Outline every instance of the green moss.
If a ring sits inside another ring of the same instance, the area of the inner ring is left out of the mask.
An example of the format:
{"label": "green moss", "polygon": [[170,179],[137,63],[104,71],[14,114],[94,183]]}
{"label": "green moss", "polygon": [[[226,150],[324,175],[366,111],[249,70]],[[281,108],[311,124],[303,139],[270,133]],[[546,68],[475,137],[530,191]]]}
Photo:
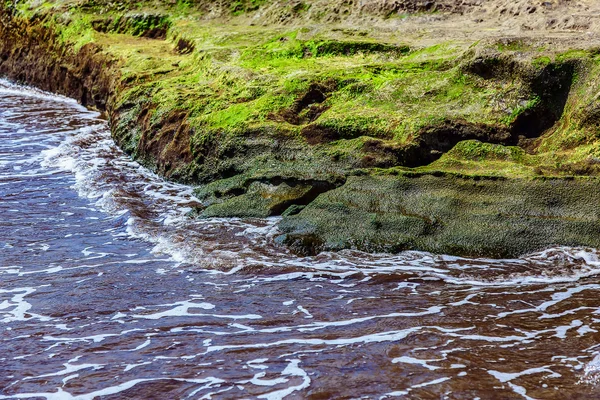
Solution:
{"label": "green moss", "polygon": [[[117,33],[102,34],[92,30],[92,15],[81,11],[71,15],[70,22],[60,29],[63,40],[77,49],[87,42],[94,41],[124,60],[123,75],[131,88],[141,85],[147,89],[147,101],[153,104],[149,119],[150,126],[159,127],[174,113],[184,110],[193,133],[191,143],[199,163],[206,163],[205,155],[219,143],[220,152],[249,147],[249,138],[257,133],[270,143],[291,135],[294,141],[303,142],[300,134],[307,124],[336,134],[319,147],[300,149],[301,157],[338,160],[342,169],[354,168],[363,156],[361,150],[352,155],[345,142],[367,137],[389,140],[403,146],[418,140],[422,130],[448,120],[458,120],[474,124],[510,126],[521,115],[538,107],[541,98],[526,90],[521,80],[484,80],[463,71],[461,65],[465,47],[453,43],[410,49],[406,46],[371,40],[333,40],[325,31],[306,40],[309,30],[237,25],[234,29],[171,14],[140,14],[139,18],[120,11],[112,17],[108,32],[120,31],[135,36],[154,28],[168,29],[172,43],[129,38]],[[435,166],[455,171],[477,160],[451,153]],[[317,105],[295,106],[315,84],[329,88]],[[174,53],[173,47],[181,36],[194,45],[196,51],[189,55]],[[233,12],[249,12],[263,2],[244,1],[235,3]],[[527,51],[525,44],[510,42],[501,51]],[[531,63],[537,69],[551,65],[550,58],[538,58]],[[139,105],[130,110],[130,126],[143,106]],[[511,158],[493,162],[514,163],[520,169],[519,160]],[[125,97],[138,95],[125,89]],[[254,157],[265,156],[253,148]],[[290,113],[298,113],[298,120],[294,120]],[[318,114],[309,114],[320,107]],[[131,138],[131,147],[137,142]]]}
{"label": "green moss", "polygon": [[126,17],[125,29],[124,31],[135,36],[139,36],[155,29],[167,30],[171,27],[171,22],[168,16],[164,15],[137,15]]}
{"label": "green moss", "polygon": [[69,20],[66,26],[59,29],[59,39],[64,43],[73,46],[74,51],[78,51],[83,46],[94,41],[95,33],[91,24],[91,16],[83,15]]}
{"label": "green moss", "polygon": [[[394,166],[402,161],[402,149],[420,144],[422,134],[448,121],[509,131],[517,121],[546,112],[561,112],[559,103],[545,97],[544,89],[558,84],[535,81],[560,74],[561,68],[583,57],[592,61],[593,53],[576,50],[555,54],[546,51],[543,55],[522,41],[503,42],[497,45],[497,52],[481,59],[492,75],[478,74],[464,67],[472,60],[477,60],[477,49],[490,47],[480,44],[445,42],[426,47],[408,46],[383,34],[376,40],[361,33],[332,29],[288,28],[284,26],[249,26],[243,15],[225,25],[202,20],[202,3],[180,1],[163,9],[154,4],[70,3],[58,5],[22,3],[22,13],[50,13],[56,16],[51,20],[63,41],[77,51],[86,43],[95,42],[108,54],[120,59],[123,82],[118,99],[120,104],[135,103],[122,113],[121,123],[126,147],[134,154],[141,134],[138,124],[143,122],[156,133],[175,115],[185,113],[194,160],[185,168],[190,180],[206,181],[222,175],[274,170],[282,166],[310,170],[306,165],[331,165],[331,170],[343,175],[363,166]],[[584,162],[590,154],[572,149],[595,143],[600,132],[593,124],[582,125],[565,121],[555,125],[538,144],[539,157],[520,153],[513,148],[465,141],[433,164],[420,169],[516,176],[536,174],[546,168]],[[573,111],[593,102],[594,90],[574,82],[563,82],[576,85],[580,93],[566,104],[565,112],[578,121],[584,118]],[[228,3],[233,14],[252,12],[268,2],[242,0]],[[167,41],[136,37],[156,28],[167,30]],[[194,46],[190,54],[180,54],[176,49],[181,37]],[[382,149],[366,150],[365,143],[373,138],[385,141]],[[309,144],[309,128],[319,130],[324,137]],[[100,9],[108,10],[101,18],[102,29],[93,29]],[[310,3],[298,4],[294,12],[305,13]],[[305,97],[312,90],[322,91],[316,100]],[[59,17],[57,9],[70,10]],[[138,116],[147,113],[142,122]]]}
{"label": "green moss", "polygon": [[234,15],[241,15],[241,14],[258,10],[262,5],[268,2],[268,0],[236,0],[230,3],[230,12]]}
{"label": "green moss", "polygon": [[489,143],[485,143],[475,140],[468,140],[460,142],[450,151],[446,155],[449,157],[475,161],[492,160],[521,162],[526,154],[522,148],[514,146],[505,146]]}
{"label": "green moss", "polygon": [[556,60],[560,62],[562,62],[570,60],[586,58],[590,57],[590,52],[586,50],[577,49],[573,49],[568,51],[560,53],[556,55]]}
{"label": "green moss", "polygon": [[247,122],[254,111],[253,104],[234,104],[225,109],[212,112],[204,117],[200,123],[200,127],[205,124],[212,129],[236,129],[245,127]]}
{"label": "green moss", "polygon": [[535,58],[532,62],[533,65],[537,68],[543,68],[547,66],[552,63],[552,61],[550,57],[546,56],[540,56],[542,57]]}
{"label": "green moss", "polygon": [[465,176],[489,176],[526,177],[534,175],[535,168],[538,164],[536,157],[526,154],[522,148],[515,146],[506,146],[495,144],[481,142],[477,140],[468,140],[460,142],[453,148],[442,156],[440,159],[429,165],[418,169],[424,172],[445,171],[449,171],[463,174]]}

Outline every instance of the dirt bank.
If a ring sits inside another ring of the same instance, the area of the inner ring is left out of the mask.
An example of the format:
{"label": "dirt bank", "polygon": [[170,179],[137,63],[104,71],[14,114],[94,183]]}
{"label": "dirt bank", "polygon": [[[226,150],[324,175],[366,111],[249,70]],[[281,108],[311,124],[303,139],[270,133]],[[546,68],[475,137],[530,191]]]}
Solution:
{"label": "dirt bank", "polygon": [[262,217],[284,215],[278,240],[302,252],[353,247],[368,251],[419,249],[464,255],[513,256],[555,244],[599,246],[597,183],[600,161],[600,122],[597,100],[600,73],[600,6],[591,1],[285,1],[119,2],[88,1],[52,3],[19,2],[2,6],[0,30],[0,75],[81,100],[82,104],[105,111],[116,142],[133,157],[165,177],[198,186],[196,193],[205,205],[197,210],[198,217]]}

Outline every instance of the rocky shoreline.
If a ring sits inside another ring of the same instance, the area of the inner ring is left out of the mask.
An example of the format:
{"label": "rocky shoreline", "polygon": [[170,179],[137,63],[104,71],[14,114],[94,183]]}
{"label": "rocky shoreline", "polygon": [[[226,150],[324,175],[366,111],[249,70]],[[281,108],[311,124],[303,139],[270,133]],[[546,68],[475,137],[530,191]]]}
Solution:
{"label": "rocky shoreline", "polygon": [[[0,12],[0,76],[74,98],[107,114],[115,141],[134,158],[166,178],[198,186],[195,193],[203,203],[195,212],[198,218],[219,217],[262,218],[282,214],[278,241],[303,254],[348,248],[392,252],[413,249],[466,256],[511,257],[555,245],[600,247],[600,112],[597,97],[600,62],[596,29],[592,3],[522,2],[502,12],[502,2],[492,0],[485,11],[477,1],[471,6],[448,1],[297,2],[299,1],[255,1],[148,3],[67,1],[48,6],[30,2],[4,3]],[[498,37],[491,27],[509,30],[517,23],[521,33]],[[571,15],[560,23],[548,23],[557,15]],[[467,21],[482,26],[471,33]],[[449,34],[445,39],[434,38],[439,31]]]}

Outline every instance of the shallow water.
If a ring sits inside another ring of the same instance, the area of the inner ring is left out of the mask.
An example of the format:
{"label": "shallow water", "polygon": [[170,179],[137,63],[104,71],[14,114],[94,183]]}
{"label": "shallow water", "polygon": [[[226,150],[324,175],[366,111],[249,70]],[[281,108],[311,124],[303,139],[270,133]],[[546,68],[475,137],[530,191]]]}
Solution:
{"label": "shallow water", "polygon": [[515,260],[472,260],[414,252],[372,255],[351,251],[298,258],[272,242],[277,220],[192,220],[185,215],[197,201],[188,187],[165,182],[129,159],[112,142],[105,122],[70,100],[0,82],[0,399],[27,398],[66,399],[104,399],[375,398],[437,399],[600,398],[600,260],[596,250],[557,248]]}

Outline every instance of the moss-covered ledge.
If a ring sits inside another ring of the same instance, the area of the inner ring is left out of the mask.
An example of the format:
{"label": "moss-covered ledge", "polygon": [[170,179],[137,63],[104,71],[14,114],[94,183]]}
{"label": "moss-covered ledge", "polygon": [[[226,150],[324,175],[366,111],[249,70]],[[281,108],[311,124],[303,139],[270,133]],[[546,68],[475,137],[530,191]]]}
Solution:
{"label": "moss-covered ledge", "polygon": [[600,247],[600,178],[512,178],[460,176],[451,174],[407,174],[391,175],[350,177],[345,185],[320,196],[296,215],[286,216],[280,224],[281,235],[277,239],[304,253],[351,248],[375,252],[395,252],[411,249],[419,249],[437,253],[492,257],[512,257],[556,245]]}

